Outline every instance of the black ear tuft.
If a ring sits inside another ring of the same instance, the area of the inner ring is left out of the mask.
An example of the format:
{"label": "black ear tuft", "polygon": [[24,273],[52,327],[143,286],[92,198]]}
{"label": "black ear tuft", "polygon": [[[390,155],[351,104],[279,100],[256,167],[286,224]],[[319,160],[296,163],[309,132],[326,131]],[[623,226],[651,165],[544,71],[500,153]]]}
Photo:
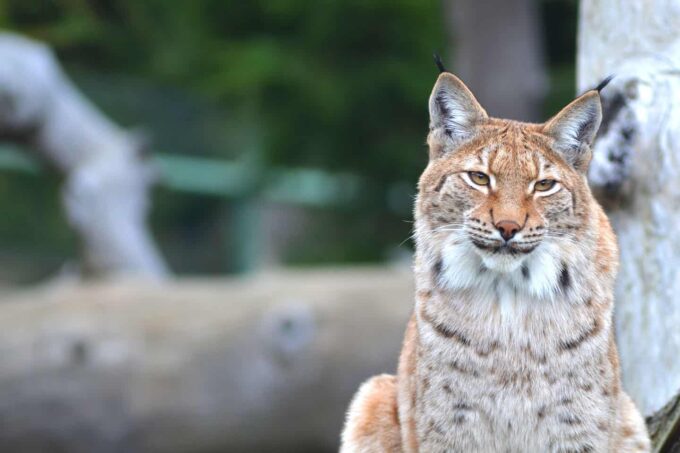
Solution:
{"label": "black ear tuft", "polygon": [[436,53],[433,54],[434,61],[436,65],[440,72],[441,73],[448,72],[444,66],[442,61],[440,55]]}
{"label": "black ear tuft", "polygon": [[598,93],[602,91],[611,81],[615,76],[616,75],[610,75],[607,77],[599,83],[595,89]]}

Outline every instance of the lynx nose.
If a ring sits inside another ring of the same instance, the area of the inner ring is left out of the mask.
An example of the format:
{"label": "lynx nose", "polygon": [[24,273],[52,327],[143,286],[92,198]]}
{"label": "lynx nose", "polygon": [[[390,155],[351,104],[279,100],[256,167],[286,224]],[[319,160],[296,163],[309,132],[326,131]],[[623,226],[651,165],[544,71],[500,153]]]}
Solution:
{"label": "lynx nose", "polygon": [[516,222],[507,220],[503,220],[496,223],[496,227],[505,241],[508,241],[514,237],[517,232],[521,229],[520,225]]}

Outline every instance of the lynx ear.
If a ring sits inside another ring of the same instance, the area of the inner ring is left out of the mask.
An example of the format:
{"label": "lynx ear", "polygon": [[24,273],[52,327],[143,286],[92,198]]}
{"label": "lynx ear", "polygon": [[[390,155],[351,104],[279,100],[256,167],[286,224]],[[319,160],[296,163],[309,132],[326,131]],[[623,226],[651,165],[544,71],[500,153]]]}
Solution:
{"label": "lynx ear", "polygon": [[574,100],[546,123],[544,127],[543,132],[555,139],[553,149],[557,152],[571,165],[579,171],[585,172],[591,157],[590,147],[598,130],[602,117],[602,109],[598,90],[591,90]]}
{"label": "lynx ear", "polygon": [[439,76],[429,100],[430,128],[433,132],[440,128],[444,134],[457,143],[473,135],[475,126],[482,121],[488,118],[487,114],[464,83],[451,73],[445,72]]}

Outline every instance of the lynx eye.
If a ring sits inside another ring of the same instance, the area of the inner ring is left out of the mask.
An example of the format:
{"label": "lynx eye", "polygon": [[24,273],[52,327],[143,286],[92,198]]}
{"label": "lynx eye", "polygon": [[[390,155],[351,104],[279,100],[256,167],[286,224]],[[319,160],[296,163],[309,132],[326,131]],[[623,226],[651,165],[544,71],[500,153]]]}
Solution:
{"label": "lynx eye", "polygon": [[549,179],[545,179],[539,181],[535,183],[534,188],[535,191],[544,192],[549,190],[553,188],[557,181]]}
{"label": "lynx eye", "polygon": [[485,186],[489,185],[490,181],[490,180],[489,176],[483,173],[479,172],[468,172],[468,175],[471,181],[476,184],[481,186]]}

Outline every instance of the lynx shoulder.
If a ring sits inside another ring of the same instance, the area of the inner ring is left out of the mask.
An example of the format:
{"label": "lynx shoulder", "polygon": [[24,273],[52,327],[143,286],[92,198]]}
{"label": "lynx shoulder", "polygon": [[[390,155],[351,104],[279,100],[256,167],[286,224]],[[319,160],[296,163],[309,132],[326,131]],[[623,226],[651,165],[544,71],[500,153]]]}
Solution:
{"label": "lynx shoulder", "polygon": [[430,96],[429,162],[420,179],[414,215],[416,246],[415,270],[416,284],[415,308],[405,336],[397,376],[378,376],[363,385],[351,403],[342,439],[342,452],[421,452],[440,451],[477,452],[649,452],[650,444],[643,419],[620,385],[618,357],[612,328],[613,286],[618,264],[617,243],[606,216],[591,194],[585,176],[591,157],[590,146],[602,119],[599,91],[586,92],[545,123],[531,124],[489,117],[470,91],[454,74],[441,73]]}

